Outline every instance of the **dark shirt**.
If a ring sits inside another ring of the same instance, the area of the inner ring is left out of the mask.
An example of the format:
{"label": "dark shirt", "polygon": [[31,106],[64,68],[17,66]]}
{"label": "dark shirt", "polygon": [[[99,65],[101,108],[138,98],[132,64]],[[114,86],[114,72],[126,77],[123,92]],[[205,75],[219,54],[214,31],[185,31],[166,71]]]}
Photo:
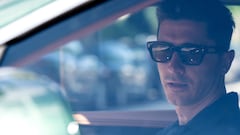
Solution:
{"label": "dark shirt", "polygon": [[237,93],[232,92],[232,93],[227,94],[222,97],[204,109],[200,112],[190,121],[185,125],[180,125],[179,126],[178,121],[173,124],[157,134],[158,135],[240,135],[240,113],[238,103],[238,97]]}

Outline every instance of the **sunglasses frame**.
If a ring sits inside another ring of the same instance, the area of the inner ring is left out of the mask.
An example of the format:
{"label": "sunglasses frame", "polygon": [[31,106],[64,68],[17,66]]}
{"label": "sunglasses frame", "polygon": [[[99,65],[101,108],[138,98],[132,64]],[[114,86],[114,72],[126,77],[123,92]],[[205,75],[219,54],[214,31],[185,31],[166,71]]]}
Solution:
{"label": "sunglasses frame", "polygon": [[[201,64],[203,59],[206,54],[215,53],[220,53],[225,52],[227,51],[223,49],[215,46],[209,46],[197,44],[187,43],[180,45],[177,46],[171,43],[162,41],[150,41],[148,42],[147,43],[147,47],[152,59],[156,62],[162,63],[166,63],[170,61],[172,57],[174,52],[177,52],[178,55],[181,59],[182,63],[184,63],[186,65],[199,65]],[[153,50],[152,52],[154,46],[166,46],[170,48],[167,48],[171,50],[171,53],[169,57],[164,61],[160,61],[154,57],[153,52]],[[181,50],[184,48],[195,48],[199,50],[201,54],[201,56],[199,58],[198,62],[194,63],[191,63],[191,58],[190,61],[185,59],[187,58],[184,55],[184,51]]]}

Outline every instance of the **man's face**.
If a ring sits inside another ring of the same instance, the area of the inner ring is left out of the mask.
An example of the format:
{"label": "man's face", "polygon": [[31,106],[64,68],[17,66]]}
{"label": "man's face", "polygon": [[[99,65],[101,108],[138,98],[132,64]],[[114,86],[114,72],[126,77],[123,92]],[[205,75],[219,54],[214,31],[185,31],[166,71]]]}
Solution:
{"label": "man's face", "polygon": [[[184,106],[197,104],[204,101],[209,100],[215,95],[219,94],[219,86],[224,84],[224,75],[222,71],[223,59],[221,55],[215,53],[213,54],[206,54],[203,59],[202,63],[199,65],[187,65],[183,64],[180,58],[175,51],[170,61],[166,63],[157,63],[160,76],[163,87],[168,100],[172,103],[177,106]],[[158,40],[166,42],[179,46],[186,43],[198,44],[209,46],[216,46],[214,41],[207,37],[207,28],[205,24],[198,22],[186,20],[164,20],[160,26]]]}

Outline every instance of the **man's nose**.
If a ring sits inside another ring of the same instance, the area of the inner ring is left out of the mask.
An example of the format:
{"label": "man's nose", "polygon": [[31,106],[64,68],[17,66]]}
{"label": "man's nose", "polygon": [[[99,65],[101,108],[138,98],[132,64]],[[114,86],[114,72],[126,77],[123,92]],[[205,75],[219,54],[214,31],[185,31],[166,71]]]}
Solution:
{"label": "man's nose", "polygon": [[179,55],[175,52],[174,52],[172,57],[170,61],[168,63],[168,70],[173,73],[177,73],[180,74],[178,73],[182,74],[186,71],[183,70],[185,70],[184,65],[182,62],[182,61]]}

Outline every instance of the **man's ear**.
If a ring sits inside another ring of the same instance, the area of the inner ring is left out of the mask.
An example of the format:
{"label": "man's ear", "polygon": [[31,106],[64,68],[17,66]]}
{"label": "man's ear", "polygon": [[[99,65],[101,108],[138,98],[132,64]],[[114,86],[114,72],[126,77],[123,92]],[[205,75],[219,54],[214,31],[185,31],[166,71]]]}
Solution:
{"label": "man's ear", "polygon": [[231,66],[233,60],[235,56],[235,51],[233,50],[229,50],[231,51],[226,52],[223,57],[223,66],[222,64],[223,70],[225,73],[226,74],[229,70]]}

